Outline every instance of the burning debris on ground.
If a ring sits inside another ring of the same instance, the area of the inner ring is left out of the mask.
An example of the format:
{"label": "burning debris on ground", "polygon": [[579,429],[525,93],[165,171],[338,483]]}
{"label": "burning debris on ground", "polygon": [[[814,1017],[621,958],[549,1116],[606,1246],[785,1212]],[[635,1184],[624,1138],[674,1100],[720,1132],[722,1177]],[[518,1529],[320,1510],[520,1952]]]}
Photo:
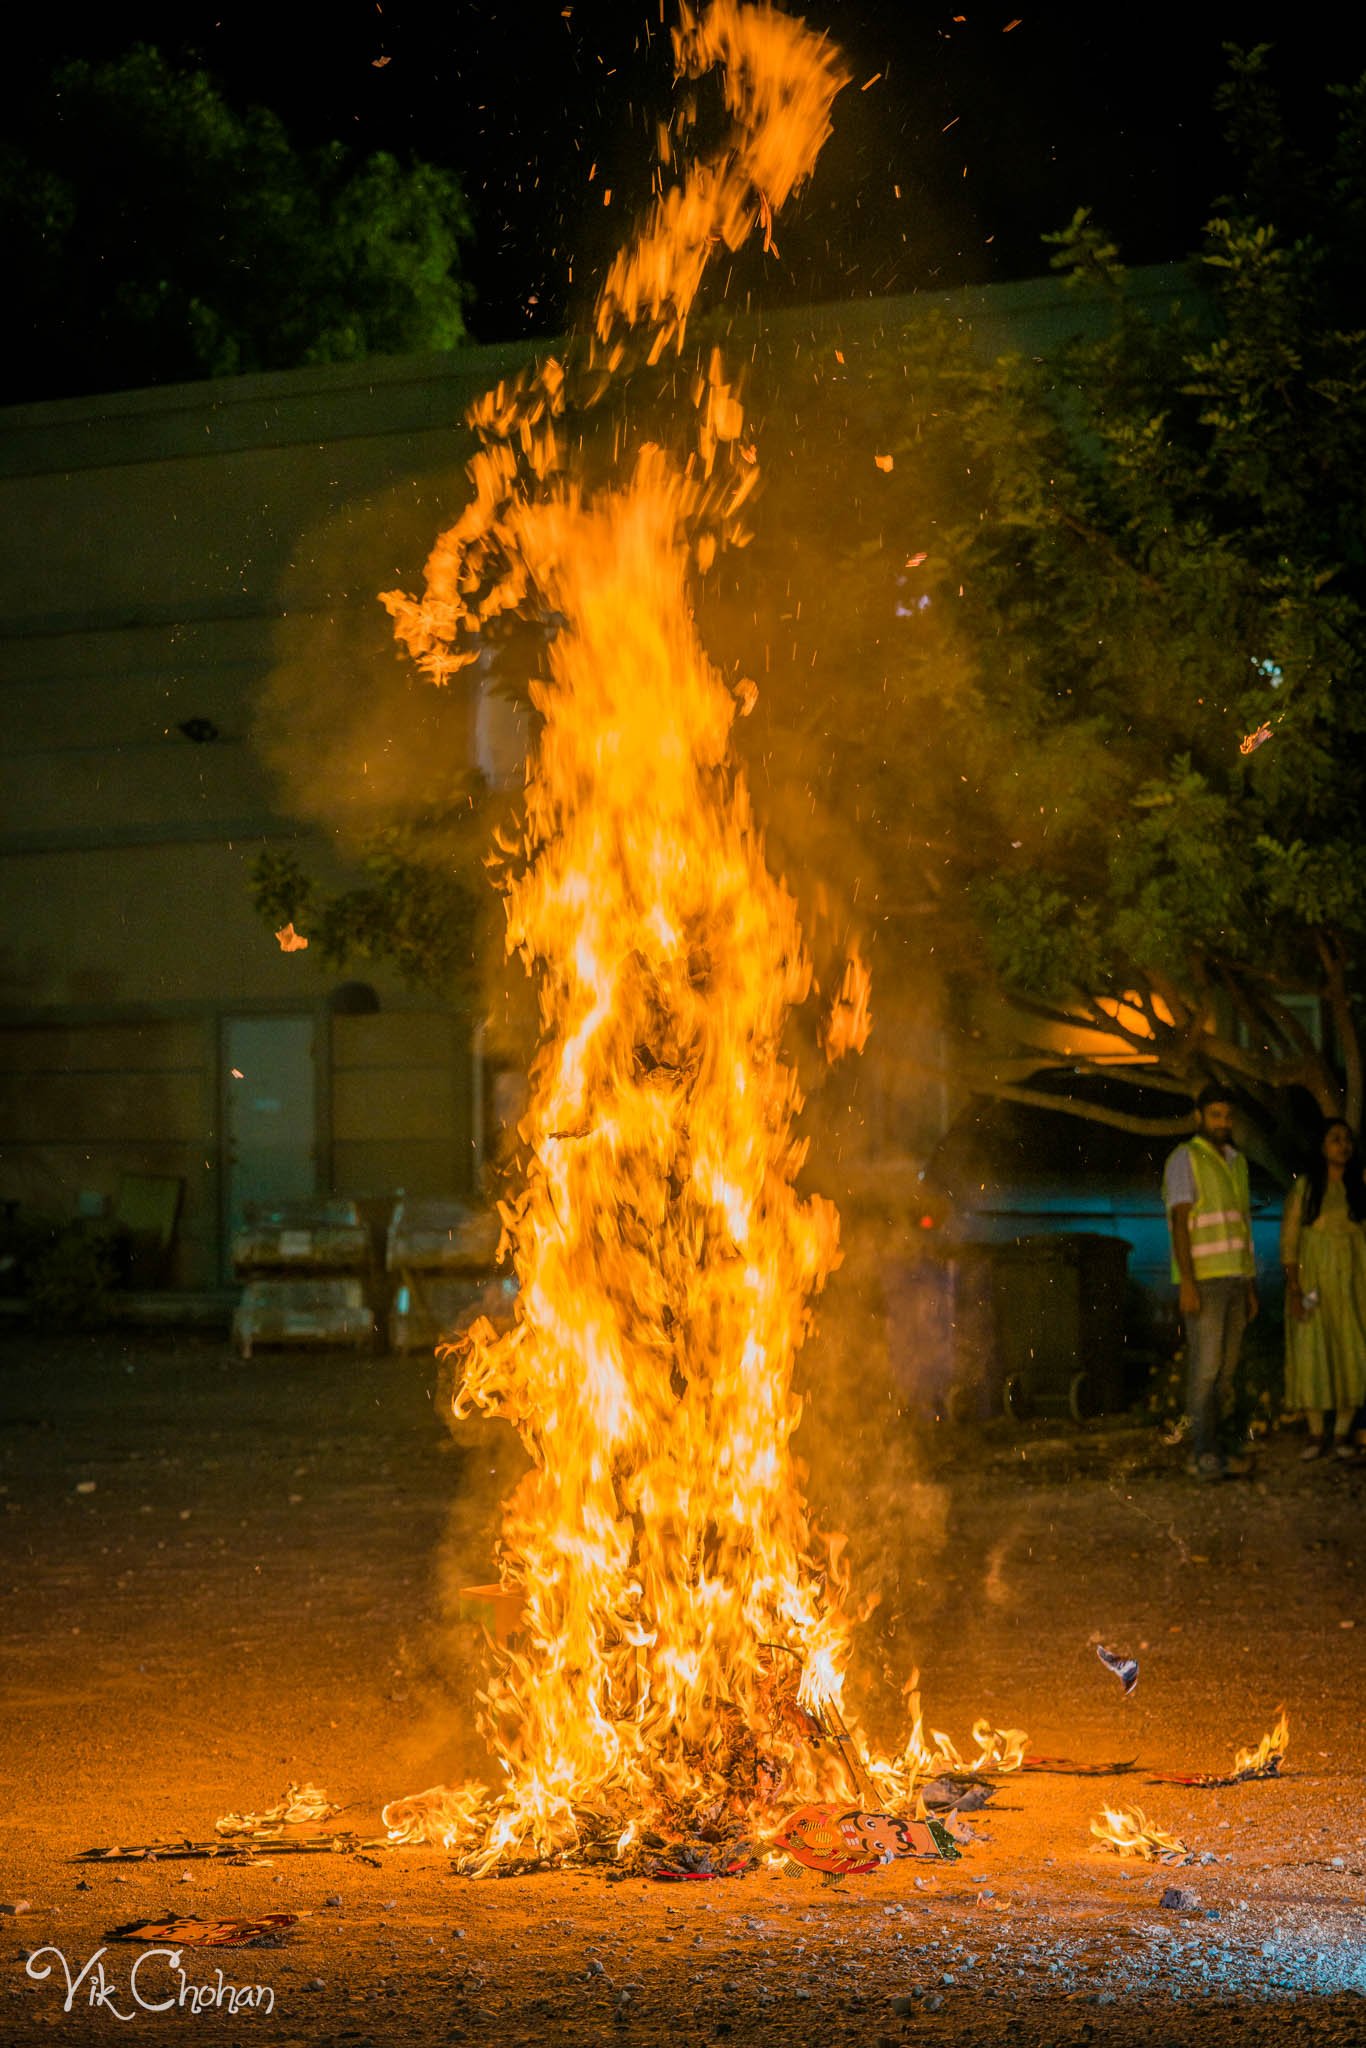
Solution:
{"label": "burning debris on ground", "polygon": [[1091,1833],[1104,1845],[1122,1856],[1135,1856],[1144,1860],[1159,1860],[1165,1863],[1191,1861],[1191,1853],[1186,1844],[1150,1820],[1140,1807],[1125,1809],[1104,1808],[1091,1825]]}
{"label": "burning debris on ground", "polygon": [[[29,1688],[9,1710],[35,1771],[16,1780],[13,1814],[25,1834],[6,1896],[30,1903],[7,1923],[32,1951],[55,1943],[76,1971],[115,1924],[155,1924],[189,1901],[201,1920],[260,1920],[279,1910],[304,1916],[253,1975],[275,1985],[277,2022],[305,2038],[359,2029],[381,2044],[484,2033],[562,2039],[579,2048],[617,2031],[618,1999],[637,1986],[625,2009],[642,2039],[686,2024],[704,2038],[810,2039],[816,2012],[824,2035],[851,2043],[903,2028],[895,2000],[953,2040],[1069,2041],[1085,2021],[1111,2038],[1228,2038],[1233,2014],[1285,2047],[1349,2037],[1357,2021],[1360,1758],[1351,1691],[1326,1683],[1321,1647],[1291,1588],[1323,1603],[1331,1577],[1285,1554],[1285,1502],[1294,1502],[1310,1564],[1355,1540],[1360,1481],[1349,1474],[1334,1493],[1310,1492],[1291,1444],[1263,1494],[1195,1501],[1147,1436],[1119,1435],[1104,1466],[995,1472],[981,1445],[947,1456],[954,1542],[918,1595],[922,1636],[947,1680],[945,1719],[983,1691],[983,1672],[1006,1672],[1037,1740],[1013,1772],[991,1771],[991,1750],[959,1733],[959,1759],[989,1769],[958,1773],[946,1762],[920,1779],[926,1806],[945,1792],[993,1787],[955,1861],[896,1858],[827,1887],[823,1872],[764,1856],[740,1877],[689,1876],[718,1862],[724,1842],[703,1842],[677,1861],[678,1878],[647,1877],[644,1856],[665,1862],[653,1843],[580,1871],[538,1869],[534,1881],[472,1884],[452,1869],[452,1853],[387,1846],[375,1820],[394,1756],[411,1743],[412,1705],[391,1700],[393,1613],[431,1614],[432,1588],[414,1607],[443,1516],[451,1462],[420,1435],[430,1416],[423,1376],[398,1361],[319,1358],[307,1383],[284,1384],[270,1360],[244,1363],[210,1348],[138,1354],[152,1401],[169,1415],[174,1387],[194,1396],[157,1435],[109,1426],[106,1395],[126,1374],[122,1340],[81,1349],[80,1371],[53,1377],[47,1355],[0,1392],[22,1414],[51,1402],[61,1430],[39,1433],[9,1465],[10,1526],[31,1531],[36,1546],[11,1666]],[[1113,1785],[1095,1781],[1138,1750],[1143,1763],[1229,1764],[1259,1724],[1258,1695],[1272,1670],[1286,1687],[1295,1746],[1278,1777],[1138,1796],[1148,1814],[1196,1859],[1178,1867],[1106,1849],[1089,1832],[1101,1800],[1119,1810],[1135,1802],[1121,1768]],[[58,1689],[76,1638],[98,1657],[109,1597],[70,1505],[69,1458],[101,1488],[81,1515],[123,1572],[137,1568],[116,1612],[147,1668],[137,1740],[158,1765],[129,1798],[124,1695],[101,1688],[102,1713],[65,1705]],[[258,1598],[225,1563],[240,1530],[248,1476],[281,1459],[287,1472],[315,1430],[320,1395],[351,1439],[336,1455],[331,1486],[298,1508],[265,1493],[250,1515],[248,1541],[281,1574],[278,1627],[292,1674],[281,1694],[282,1650],[263,1634]],[[306,1820],[280,1827],[318,1855],[213,1835],[214,1816],[268,1810],[287,1782],[322,1787],[343,1812],[320,1826]],[[1022,1530],[1037,1554],[1009,1606],[980,1598],[982,1563],[1003,1526]],[[1145,1560],[1144,1583],[1135,1587],[1134,1500],[1212,1563],[1195,1574],[1173,1539]],[[1130,1702],[1097,1662],[1092,1641],[1148,1640],[1142,1687]],[[187,1423],[218,1469],[198,1473],[198,1514],[179,1524],[175,1455]],[[7,2037],[25,2043],[52,1984],[15,1961],[9,1985],[31,2004],[0,2011]],[[202,1636],[186,1664],[171,1618],[209,1587],[222,1633]],[[374,1487],[375,1466],[415,1447],[401,1501]],[[273,1729],[286,1696],[298,1731],[288,1754],[242,1729]],[[35,1790],[59,1759],[67,1774],[62,1808],[39,1810]],[[126,1848],[110,1860],[65,1860],[119,1834]],[[184,1670],[200,1696],[191,1721],[171,1677]],[[844,1789],[829,1803],[837,1814],[877,1809]],[[1280,1613],[1273,1643],[1255,1633],[1268,1600]],[[1164,1889],[1193,1893],[1195,1907],[1161,1906]],[[245,1661],[233,1648],[249,1636],[270,1653]],[[1190,1627],[1159,1634],[1184,1603]]]}

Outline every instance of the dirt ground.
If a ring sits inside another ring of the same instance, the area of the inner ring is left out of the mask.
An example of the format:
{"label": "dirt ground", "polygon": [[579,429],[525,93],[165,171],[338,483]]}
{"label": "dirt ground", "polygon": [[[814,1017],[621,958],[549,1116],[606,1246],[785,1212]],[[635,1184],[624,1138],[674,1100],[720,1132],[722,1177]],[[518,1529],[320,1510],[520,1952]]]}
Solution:
{"label": "dirt ground", "polygon": [[[1299,1463],[1299,1437],[1271,1438],[1253,1480],[1198,1487],[1150,1430],[1043,1426],[941,1437],[903,1501],[916,1580],[904,1589],[930,1722],[964,1739],[975,1716],[1028,1728],[1035,1752],[1217,1772],[1287,1704],[1293,1741],[1283,1778],[1221,1791],[1040,1775],[1006,1781],[959,1864],[895,1866],[829,1891],[805,1875],[674,1886],[569,1875],[471,1884],[434,1851],[282,1858],[258,1869],[170,1860],[131,1867],[75,1861],[90,1846],[211,1835],[216,1815],[270,1804],[291,1780],[313,1780],[346,1808],[336,1825],[377,1833],[380,1803],[455,1770],[468,1739],[469,1696],[439,1655],[442,1543],[469,1471],[435,1413],[429,1361],[276,1353],[243,1364],[218,1342],[118,1335],[0,1344],[0,1580],[6,1595],[0,1721],[0,2043],[121,2037],[120,2012],[143,2037],[240,2044],[632,2041],[1084,2043],[1366,2040],[1362,1686],[1366,1643],[1358,1570],[1366,1470]],[[112,1944],[65,2007],[66,1987],[118,1923],[167,1910],[204,1916],[291,1910],[304,1916],[281,1948],[183,1955],[184,1977],[143,1973],[141,2009],[127,1988],[138,1949]],[[1126,1864],[1091,1841],[1088,1823],[1105,1798],[1139,1805],[1188,1843],[1196,1860],[1176,1869]],[[1142,1678],[1130,1700],[1097,1662],[1097,1639],[1140,1657]],[[217,1989],[265,1986],[259,2004]]]}

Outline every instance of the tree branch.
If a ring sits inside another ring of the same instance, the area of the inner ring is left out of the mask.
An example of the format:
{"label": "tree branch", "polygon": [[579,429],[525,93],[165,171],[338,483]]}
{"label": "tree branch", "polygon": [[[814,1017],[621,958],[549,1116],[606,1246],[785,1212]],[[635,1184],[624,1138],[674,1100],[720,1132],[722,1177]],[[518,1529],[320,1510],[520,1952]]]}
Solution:
{"label": "tree branch", "polygon": [[1175,1137],[1189,1135],[1196,1125],[1192,1113],[1179,1118],[1147,1118],[1043,1091],[1002,1083],[990,1083],[974,1092],[991,1094],[995,1098],[1058,1112],[1139,1135],[1158,1137]]}
{"label": "tree branch", "polygon": [[[974,1094],[1045,1109],[1137,1134],[1158,1137],[1190,1135],[1196,1123],[1192,1112],[1178,1118],[1147,1118],[1042,1090],[999,1081],[936,1063],[911,1059],[905,1062],[906,1067],[942,1082],[959,1085]],[[1140,1086],[1151,1085],[1146,1073]],[[1106,1069],[1092,1068],[1099,1073]]]}
{"label": "tree branch", "polygon": [[1354,1130],[1360,1130],[1363,1107],[1363,1069],[1362,1046],[1347,984],[1347,959],[1342,945],[1321,932],[1314,935],[1327,978],[1327,997],[1342,1058],[1346,1085],[1343,1094],[1342,1111]]}

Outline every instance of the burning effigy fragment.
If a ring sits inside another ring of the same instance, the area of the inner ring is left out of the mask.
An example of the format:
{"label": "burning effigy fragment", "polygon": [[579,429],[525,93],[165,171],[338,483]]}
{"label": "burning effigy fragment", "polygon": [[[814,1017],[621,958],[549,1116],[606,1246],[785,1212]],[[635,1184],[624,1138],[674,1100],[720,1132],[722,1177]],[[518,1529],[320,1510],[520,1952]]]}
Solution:
{"label": "burning effigy fragment", "polygon": [[1148,1819],[1143,1810],[1136,1806],[1128,1809],[1105,1808],[1091,1823],[1090,1832],[1098,1841],[1121,1856],[1172,1863],[1189,1860],[1191,1853],[1186,1844]]}
{"label": "burning effigy fragment", "polygon": [[[742,545],[759,468],[720,349],[683,355],[690,314],[710,259],[761,231],[813,168],[846,74],[829,40],[771,6],[716,0],[702,12],[683,4],[673,44],[680,79],[717,87],[731,124],[723,143],[665,187],[603,281],[587,348],[477,402],[470,503],[428,557],[423,596],[385,595],[398,636],[430,681],[449,680],[516,616],[539,630],[544,648],[529,693],[539,719],[519,821],[500,833],[492,867],[506,913],[506,943],[535,981],[541,1030],[520,1134],[526,1174],[500,1210],[519,1289],[510,1330],[477,1320],[453,1349],[463,1373],[453,1406],[512,1423],[532,1466],[503,1506],[496,1593],[518,1617],[516,1634],[495,1645],[477,1719],[497,1772],[494,1785],[435,1786],[384,1809],[392,1841],[437,1844],[470,1876],[566,1863],[625,1866],[646,1852],[680,1876],[724,1874],[796,1810],[839,1804],[909,1818],[918,1779],[963,1760],[912,1737],[896,1757],[874,1756],[842,1705],[851,1634],[843,1542],[813,1527],[790,1448],[801,1414],[791,1379],[815,1295],[840,1259],[838,1215],[827,1200],[795,1190],[807,1145],[793,1131],[803,1097],[782,1034],[813,982],[793,895],[770,871],[731,728],[753,703],[753,683],[728,683],[698,640],[694,585],[724,546]],[[589,482],[585,419],[630,374],[633,415],[613,418],[613,477]],[[868,1035],[868,974],[852,953],[829,1029],[851,1051]],[[630,423],[655,371],[657,413],[680,388],[692,399],[686,448]],[[1007,1768],[1026,1738],[989,1731],[974,1768]],[[675,122],[665,166],[694,131],[690,104]]]}
{"label": "burning effigy fragment", "polygon": [[998,1788],[994,1782],[982,1779],[949,1776],[935,1779],[919,1787],[919,1797],[927,1811],[962,1814],[978,1811],[994,1797]]}
{"label": "burning effigy fragment", "polygon": [[961,1853],[949,1829],[937,1820],[906,1820],[891,1814],[841,1808],[831,1804],[809,1804],[790,1815],[770,1837],[770,1847],[782,1853],[794,1865],[823,1873],[828,1881],[869,1873],[896,1859],[927,1858],[938,1861],[957,1861]]}
{"label": "burning effigy fragment", "polygon": [[1240,1747],[1236,1753],[1232,1771],[1226,1774],[1152,1773],[1150,1781],[1204,1789],[1218,1789],[1279,1776],[1289,1745],[1288,1715],[1282,1706],[1275,1724],[1255,1748]]}

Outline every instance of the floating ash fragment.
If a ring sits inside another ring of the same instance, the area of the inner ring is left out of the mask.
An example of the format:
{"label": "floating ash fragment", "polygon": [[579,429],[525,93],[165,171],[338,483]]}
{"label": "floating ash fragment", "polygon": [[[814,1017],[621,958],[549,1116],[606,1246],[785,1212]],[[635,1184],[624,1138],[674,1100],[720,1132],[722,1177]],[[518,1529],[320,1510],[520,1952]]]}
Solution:
{"label": "floating ash fragment", "polygon": [[1112,1809],[1107,1807],[1091,1822],[1090,1832],[1100,1842],[1120,1855],[1165,1862],[1186,1861],[1192,1855],[1185,1843],[1148,1820],[1141,1808],[1135,1807],[1128,1809]]}
{"label": "floating ash fragment", "polygon": [[283,1794],[273,1807],[257,1813],[229,1814],[220,1817],[215,1823],[216,1833],[225,1836],[241,1836],[275,1832],[280,1826],[321,1822],[342,1811],[341,1806],[331,1801],[325,1793],[311,1783],[300,1785],[291,1780]]}
{"label": "floating ash fragment", "polygon": [[1139,1665],[1136,1659],[1128,1658],[1097,1644],[1097,1655],[1102,1664],[1120,1680],[1126,1697],[1133,1692],[1139,1678]]}
{"label": "floating ash fragment", "polygon": [[1239,753],[1247,757],[1272,737],[1271,722],[1264,722],[1257,729],[1240,740]]}
{"label": "floating ash fragment", "polygon": [[131,1922],[107,1932],[104,1939],[114,1941],[173,1944],[178,1947],[240,1948],[259,1945],[277,1939],[297,1923],[301,1916],[297,1913],[284,1912],[264,1915],[254,1919],[202,1920],[194,1916],[165,1916],[159,1920]]}
{"label": "floating ash fragment", "polygon": [[292,921],[274,933],[282,952],[289,953],[308,949],[309,939],[295,931]]}

